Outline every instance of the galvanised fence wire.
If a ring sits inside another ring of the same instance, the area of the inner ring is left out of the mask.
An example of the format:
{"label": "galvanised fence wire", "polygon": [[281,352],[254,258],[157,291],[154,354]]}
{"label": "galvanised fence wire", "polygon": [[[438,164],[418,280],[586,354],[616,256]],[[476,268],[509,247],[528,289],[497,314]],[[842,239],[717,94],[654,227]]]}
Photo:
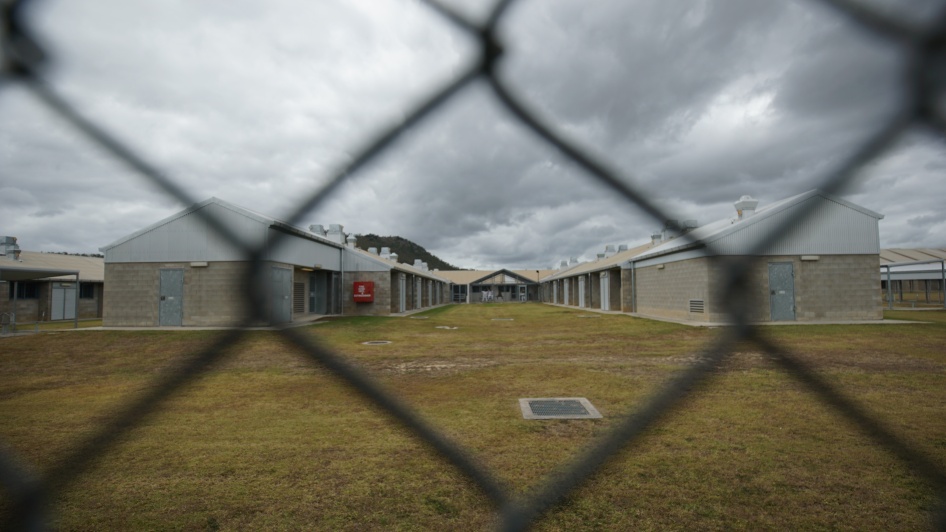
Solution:
{"label": "galvanised fence wire", "polygon": [[[681,372],[636,411],[567,467],[567,471],[526,497],[514,495],[464,449],[439,432],[398,397],[390,394],[351,362],[291,328],[279,332],[285,341],[298,347],[314,364],[331,372],[408,429],[461,472],[494,504],[501,530],[524,530],[565,498],[613,456],[639,442],[646,430],[699,391],[698,385],[710,377],[716,367],[732,354],[737,342],[752,341],[820,401],[860,428],[875,444],[897,458],[933,488],[940,498],[934,526],[946,530],[946,471],[893,432],[792,353],[762,336],[749,321],[743,293],[748,287],[747,263],[734,263],[726,275],[727,313],[734,324],[699,356],[700,362]],[[295,226],[334,191],[391,146],[408,129],[428,119],[467,86],[484,79],[498,102],[527,129],[584,168],[589,177],[602,183],[660,223],[671,218],[635,185],[632,177],[565,139],[495,73],[506,54],[495,30],[516,0],[500,0],[483,23],[474,23],[435,0],[423,1],[457,31],[467,34],[480,44],[478,61],[442,87],[433,88],[422,103],[405,113],[406,118],[393,127],[381,127],[354,150],[353,162],[336,170],[327,182],[304,198],[287,221]],[[839,166],[821,178],[819,189],[836,194],[852,183],[863,166],[883,155],[909,129],[922,128],[941,138],[946,137],[946,121],[941,104],[946,84],[946,10],[928,25],[917,26],[894,20],[852,0],[818,0],[887,45],[901,50],[905,58],[900,81],[905,89],[896,113]],[[21,468],[12,452],[0,446],[0,480],[14,501],[14,515],[4,528],[44,529],[50,525],[50,501],[68,485],[75,482],[124,435],[155,413],[186,384],[200,377],[213,364],[226,357],[230,347],[242,341],[245,328],[232,329],[206,350],[195,354],[180,369],[152,387],[150,392],[125,408],[46,475],[36,479]],[[184,205],[196,203],[186,191],[90,118],[80,114],[41,76],[47,57],[22,15],[27,1],[9,0],[2,5],[3,88],[14,83],[24,87],[76,129]],[[243,251],[252,265],[246,283],[249,309],[263,309],[262,248],[250,246],[220,221],[207,215],[204,219],[218,234]],[[755,252],[762,252],[810,214],[802,209],[759,244]],[[243,325],[266,319],[256,314]]]}

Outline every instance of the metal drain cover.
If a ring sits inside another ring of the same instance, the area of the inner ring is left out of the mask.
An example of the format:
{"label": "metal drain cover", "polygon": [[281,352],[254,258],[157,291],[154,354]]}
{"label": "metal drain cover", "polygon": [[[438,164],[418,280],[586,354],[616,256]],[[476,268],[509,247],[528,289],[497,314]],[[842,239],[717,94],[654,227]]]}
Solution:
{"label": "metal drain cover", "polygon": [[425,320],[430,318],[427,316],[419,316],[415,317],[413,316],[409,318],[412,319]]}
{"label": "metal drain cover", "polygon": [[514,318],[493,318],[492,321],[514,321]]}
{"label": "metal drain cover", "polygon": [[375,340],[377,341],[370,341],[362,342],[363,345],[386,345],[392,343],[391,341]]}
{"label": "metal drain cover", "polygon": [[519,398],[520,407],[524,419],[594,419],[603,417],[586,398]]}

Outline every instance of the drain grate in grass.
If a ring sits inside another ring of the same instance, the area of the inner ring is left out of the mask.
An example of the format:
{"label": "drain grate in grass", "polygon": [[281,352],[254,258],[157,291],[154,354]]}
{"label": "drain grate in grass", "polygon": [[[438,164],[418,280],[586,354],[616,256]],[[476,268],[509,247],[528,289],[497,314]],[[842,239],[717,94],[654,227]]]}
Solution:
{"label": "drain grate in grass", "polygon": [[576,398],[519,398],[520,407],[524,419],[594,419],[603,417],[586,398]]}
{"label": "drain grate in grass", "polygon": [[429,317],[427,316],[413,316],[409,318],[412,319],[424,320],[429,319]]}
{"label": "drain grate in grass", "polygon": [[390,341],[380,340],[376,340],[374,341],[370,341],[362,342],[363,345],[385,345],[393,343]]}
{"label": "drain grate in grass", "polygon": [[514,318],[493,318],[492,321],[514,321]]}
{"label": "drain grate in grass", "polygon": [[455,330],[459,329],[459,327],[443,326],[435,326],[435,328],[440,329],[451,330]]}

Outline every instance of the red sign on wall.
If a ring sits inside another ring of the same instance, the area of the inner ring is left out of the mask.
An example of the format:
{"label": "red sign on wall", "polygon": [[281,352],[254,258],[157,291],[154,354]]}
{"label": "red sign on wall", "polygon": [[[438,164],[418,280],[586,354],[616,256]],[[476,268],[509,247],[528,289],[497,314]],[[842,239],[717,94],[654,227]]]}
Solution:
{"label": "red sign on wall", "polygon": [[354,282],[353,287],[353,298],[355,302],[374,302],[374,282]]}

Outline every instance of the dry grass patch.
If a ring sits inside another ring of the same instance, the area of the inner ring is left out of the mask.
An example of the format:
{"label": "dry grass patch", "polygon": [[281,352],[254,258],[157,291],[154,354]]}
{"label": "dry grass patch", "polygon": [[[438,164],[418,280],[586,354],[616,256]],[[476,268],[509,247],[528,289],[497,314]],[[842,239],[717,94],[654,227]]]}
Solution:
{"label": "dry grass patch", "polygon": [[[211,371],[165,402],[157,414],[146,419],[57,497],[58,526],[64,529],[171,529],[480,530],[494,526],[494,509],[466,480],[377,409],[271,332],[253,331]],[[693,363],[717,331],[611,315],[577,320],[580,311],[530,304],[481,304],[446,307],[425,314],[429,319],[345,318],[305,329],[306,334],[348,357],[478,459],[515,493],[529,493],[632,412],[679,370]],[[753,528],[914,529],[928,526],[934,495],[928,486],[821,403],[753,344],[742,345],[694,395],[536,526],[540,530],[606,529]],[[0,437],[30,469],[40,473],[49,469],[114,416],[123,404],[149,389],[158,377],[213,343],[220,333],[86,331],[0,339]],[[946,468],[946,424],[943,420],[946,320],[936,313],[923,313],[936,323],[898,326],[803,326],[766,328],[764,332],[871,410],[883,422]],[[605,417],[599,420],[528,421],[520,417],[518,397],[586,396]],[[367,340],[391,340],[389,345],[363,346]],[[9,501],[0,498],[0,514],[8,511]]]}

